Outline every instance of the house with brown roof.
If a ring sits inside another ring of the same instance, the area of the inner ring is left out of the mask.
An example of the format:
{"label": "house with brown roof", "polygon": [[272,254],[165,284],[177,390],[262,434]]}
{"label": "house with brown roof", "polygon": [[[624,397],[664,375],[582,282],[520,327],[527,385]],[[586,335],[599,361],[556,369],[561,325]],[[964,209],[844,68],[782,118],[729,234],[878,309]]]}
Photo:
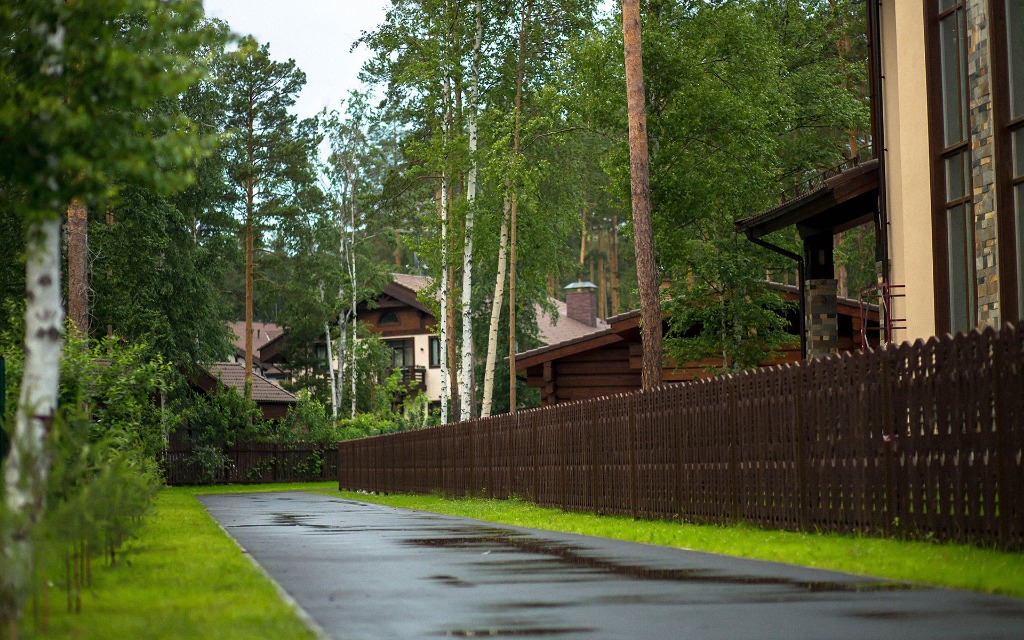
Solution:
{"label": "house with brown roof", "polygon": [[[441,397],[440,360],[442,351],[439,338],[436,333],[436,320],[431,309],[420,300],[419,295],[432,285],[430,277],[405,274],[392,274],[392,280],[372,303],[361,303],[357,309],[360,323],[381,337],[392,350],[392,366],[403,371],[403,381],[409,388],[424,392],[431,403],[439,403]],[[551,312],[537,305],[538,338],[544,344],[566,341],[607,329],[609,325],[595,315],[596,295],[591,284],[590,288],[569,286],[566,302],[550,299]]]}
{"label": "house with brown roof", "polygon": [[[288,409],[296,404],[297,400],[295,395],[287,391],[271,380],[257,373],[252,374],[252,399],[259,407],[265,419],[283,419],[287,414]],[[245,388],[245,363],[229,362],[211,364],[200,373],[194,386],[206,393],[215,393],[218,383],[243,395]]]}
{"label": "house with brown roof", "polygon": [[[285,333],[283,327],[274,323],[264,322],[252,322],[253,362],[254,370],[266,378],[274,380],[282,380],[288,378],[288,373],[279,366],[283,361],[283,349]],[[245,321],[236,321],[228,324],[234,335],[234,345],[235,351],[232,357],[233,362],[245,364]]]}
{"label": "house with brown roof", "polygon": [[[640,327],[641,315],[640,310],[633,310],[607,319],[602,328],[541,347],[516,354],[516,371],[525,371],[528,386],[540,389],[542,406],[587,399],[635,391],[641,388],[642,348]],[[860,349],[866,345],[877,346],[878,334],[878,307],[840,296],[837,304],[840,332],[840,348],[845,351]],[[663,381],[668,382],[682,382],[711,376],[711,371],[722,362],[710,360],[682,363],[666,358],[663,364]],[[799,344],[795,340],[792,345],[778,349],[772,357],[760,364],[764,366],[801,361]],[[770,283],[786,300],[795,301],[799,295],[798,287]],[[567,297],[574,305],[597,304],[586,297],[586,289],[579,294],[568,293]],[[796,335],[798,324],[795,312],[790,320],[790,331]]]}

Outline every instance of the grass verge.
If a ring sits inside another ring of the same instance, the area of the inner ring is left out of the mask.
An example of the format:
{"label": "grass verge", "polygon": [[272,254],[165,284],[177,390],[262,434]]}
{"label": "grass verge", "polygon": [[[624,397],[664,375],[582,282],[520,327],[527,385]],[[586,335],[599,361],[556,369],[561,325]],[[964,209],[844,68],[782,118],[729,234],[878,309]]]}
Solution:
{"label": "grass verge", "polygon": [[22,637],[43,639],[72,638],[83,640],[122,638],[144,638],[151,640],[214,638],[221,640],[250,640],[254,638],[313,640],[316,636],[301,622],[295,611],[282,601],[275,588],[224,533],[196,499],[195,494],[257,491],[326,489],[335,483],[171,488],[161,490],[138,538],[128,543],[117,564],[106,567],[97,559],[93,568],[93,586],[82,593],[82,613],[68,613],[62,584],[49,590],[48,606],[51,613],[46,630],[37,629],[30,611],[26,612]]}
{"label": "grass verge", "polygon": [[999,551],[966,545],[907,541],[847,535],[799,533],[761,529],[744,525],[722,526],[683,524],[677,522],[634,520],[630,518],[567,512],[541,507],[519,500],[504,501],[473,498],[448,499],[435,496],[401,495],[368,495],[331,489],[316,491],[321,494],[392,506],[473,518],[498,523],[717,553],[734,556],[787,563],[953,588],[1024,597],[1024,554]]}

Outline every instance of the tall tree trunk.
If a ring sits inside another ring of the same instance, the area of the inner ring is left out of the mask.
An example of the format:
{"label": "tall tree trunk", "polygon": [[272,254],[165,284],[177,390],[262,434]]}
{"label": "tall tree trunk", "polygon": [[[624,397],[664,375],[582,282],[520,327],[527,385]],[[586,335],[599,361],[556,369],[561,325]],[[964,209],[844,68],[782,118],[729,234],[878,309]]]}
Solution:
{"label": "tall tree trunk", "polygon": [[632,209],[638,281],[641,308],[642,338],[642,388],[649,388],[659,385],[662,380],[662,351],[661,312],[659,282],[654,252],[650,200],[649,165],[643,73],[639,0],[622,0],[625,71],[627,90],[631,180]]}
{"label": "tall tree trunk", "polygon": [[82,337],[87,337],[89,332],[88,257],[88,214],[86,206],[76,199],[72,199],[67,211],[68,222],[67,231],[68,314],[72,330]]}
{"label": "tall tree trunk", "polygon": [[[517,175],[511,186],[511,202],[509,222],[510,235],[509,240],[509,388],[509,409],[511,413],[517,412],[517,376],[515,358],[517,347],[516,315],[517,307],[516,287],[517,247],[517,215],[519,178]],[[519,35],[515,100],[514,106],[513,155],[517,168],[520,151],[521,114],[524,68],[526,53],[526,35],[531,19],[533,0],[527,0],[524,6]]]}
{"label": "tall tree trunk", "polygon": [[580,274],[582,277],[582,269],[585,265],[587,242],[587,236],[589,227],[587,206],[585,203],[580,212],[581,218],[580,231],[581,235],[579,259],[579,264],[581,268]]}
{"label": "tall tree trunk", "polygon": [[478,144],[477,115],[479,84],[479,54],[482,38],[482,12],[481,1],[477,0],[475,7],[476,31],[474,40],[471,85],[471,97],[468,118],[470,165],[467,183],[467,208],[463,252],[463,274],[461,307],[462,319],[460,401],[460,420],[464,421],[470,419],[473,413],[472,391],[473,381],[472,281],[473,277],[473,238],[475,219],[475,204],[477,185],[477,148]]}
{"label": "tall tree trunk", "polygon": [[497,352],[498,334],[501,308],[504,301],[504,291],[507,272],[507,256],[509,229],[508,223],[511,205],[510,198],[506,195],[503,206],[503,215],[500,233],[497,270],[488,331],[488,343],[486,355],[481,412],[481,417],[488,417],[492,412],[493,392]]}
{"label": "tall tree trunk", "polygon": [[448,265],[448,221],[447,178],[442,175],[440,188],[438,192],[438,206],[441,222],[441,281],[439,289],[441,298],[439,345],[442,351],[440,355],[441,413],[441,424],[448,423],[449,407],[449,392],[450,386],[448,360],[448,281],[449,274]]}
{"label": "tall tree trunk", "polygon": [[357,266],[355,246],[356,221],[357,213],[356,198],[358,174],[355,168],[355,154],[353,153],[352,168],[353,173],[350,183],[349,214],[348,262],[350,289],[350,306],[348,312],[351,326],[352,346],[350,350],[350,392],[351,398],[350,417],[355,418],[357,412],[358,354],[355,347],[358,336],[358,316],[357,309],[358,293]]}
{"label": "tall tree trunk", "polygon": [[[331,398],[332,420],[336,422],[337,419],[339,399],[337,393],[338,390],[337,381],[333,359],[333,352],[331,338],[330,323],[326,318],[324,321],[324,332],[326,344],[326,355],[331,391]],[[325,306],[325,299],[323,283],[319,283],[319,295],[321,306]]]}
{"label": "tall tree trunk", "polygon": [[619,315],[621,309],[619,289],[619,276],[618,272],[619,268],[618,252],[617,215],[613,215],[609,258],[610,268],[611,310],[611,316]]}
{"label": "tall tree trunk", "polygon": [[247,214],[245,229],[245,326],[244,348],[245,352],[244,394],[247,399],[251,399],[251,395],[253,360],[253,290],[254,232],[251,214]]}
{"label": "tall tree trunk", "polygon": [[599,318],[604,318],[608,317],[608,291],[606,273],[606,235],[604,227],[599,225],[598,232],[598,250],[597,261],[598,283],[598,296],[597,313]]}
{"label": "tall tree trunk", "polygon": [[50,457],[46,450],[46,439],[57,404],[64,329],[64,312],[61,301],[61,277],[60,220],[55,218],[30,223],[27,231],[25,336],[24,345],[25,360],[9,453],[3,469],[5,488],[4,494],[9,521],[1,530],[0,548],[5,549],[3,569],[0,573],[0,590],[14,596],[13,610],[0,611],[11,623],[10,629],[16,629],[17,620],[31,586],[34,557],[29,530],[44,508]]}

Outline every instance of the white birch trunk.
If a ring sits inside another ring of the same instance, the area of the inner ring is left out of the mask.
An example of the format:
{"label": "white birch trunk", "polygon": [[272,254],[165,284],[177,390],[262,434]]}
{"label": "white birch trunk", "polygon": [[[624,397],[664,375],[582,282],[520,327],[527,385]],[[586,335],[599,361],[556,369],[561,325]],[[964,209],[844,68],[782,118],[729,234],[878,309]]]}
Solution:
{"label": "white birch trunk", "polygon": [[29,243],[26,260],[25,362],[9,456],[5,464],[6,503],[13,513],[37,509],[41,504],[48,468],[48,458],[45,454],[45,437],[57,404],[60,367],[63,345],[64,321],[60,282],[60,220],[55,219],[31,224],[28,232]]}
{"label": "white birch trunk", "polygon": [[[324,326],[326,345],[326,356],[329,374],[331,393],[332,420],[337,421],[338,403],[337,388],[332,346],[329,320],[324,320]],[[323,283],[319,283],[319,292],[321,305],[325,303]]]}
{"label": "white birch trunk", "polygon": [[[339,338],[337,350],[337,358],[338,368],[337,377],[334,381],[335,387],[332,392],[337,399],[339,407],[343,399],[343,392],[347,358],[347,311],[340,307],[337,321],[339,332]],[[347,271],[346,232],[344,222],[344,212],[339,217],[340,234],[339,241],[339,258]],[[343,306],[346,299],[345,282],[344,277],[340,277],[338,287],[338,304]]]}
{"label": "white birch trunk", "polygon": [[350,308],[348,312],[351,320],[352,342],[350,370],[351,386],[351,418],[355,418],[357,410],[357,388],[358,378],[356,342],[358,338],[357,293],[357,268],[355,246],[356,220],[356,182],[358,178],[358,174],[355,168],[355,154],[353,151],[353,174],[350,187],[350,203],[349,238],[348,247],[350,286]]}
{"label": "white birch trunk", "polygon": [[46,220],[29,225],[26,264],[25,362],[9,455],[4,466],[5,500],[11,521],[1,528],[2,569],[0,573],[0,590],[14,597],[14,611],[4,611],[11,629],[15,629],[22,605],[30,590],[33,576],[33,550],[29,527],[39,516],[44,506],[50,457],[46,449],[47,432],[57,406],[64,327],[64,312],[61,299],[60,219]]}
{"label": "white birch trunk", "polygon": [[473,348],[472,313],[472,280],[474,212],[477,184],[477,162],[476,157],[478,142],[477,121],[476,114],[479,84],[478,60],[482,37],[481,1],[475,2],[476,30],[473,52],[472,83],[470,107],[468,117],[469,141],[469,149],[471,161],[467,182],[467,208],[463,257],[463,274],[461,303],[462,311],[461,365],[460,394],[460,420],[465,421],[472,418]]}
{"label": "white birch trunk", "polygon": [[448,304],[448,253],[447,249],[448,237],[448,206],[447,191],[448,187],[446,175],[442,173],[441,182],[440,209],[441,223],[441,274],[440,293],[441,297],[440,322],[440,348],[441,424],[448,423],[450,383],[450,372],[448,368]]}
{"label": "white birch trunk", "polygon": [[503,305],[507,263],[508,237],[508,222],[511,205],[510,199],[506,196],[504,202],[503,220],[500,233],[497,273],[489,323],[487,352],[485,366],[483,394],[481,410],[481,417],[488,417],[491,413],[497,352],[498,334],[501,309]]}

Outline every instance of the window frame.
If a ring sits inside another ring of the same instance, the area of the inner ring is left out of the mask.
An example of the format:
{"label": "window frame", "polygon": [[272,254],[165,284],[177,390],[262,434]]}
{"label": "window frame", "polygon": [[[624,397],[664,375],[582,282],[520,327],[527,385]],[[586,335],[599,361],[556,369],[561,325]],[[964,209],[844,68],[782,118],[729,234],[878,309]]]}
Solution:
{"label": "window frame", "polygon": [[[432,369],[439,369],[441,366],[441,360],[440,337],[431,334],[428,339],[428,366]],[[435,344],[437,349],[437,356],[435,360]]]}
{"label": "window frame", "polygon": [[[969,77],[962,76],[968,61],[967,34],[969,30],[965,22],[962,37],[958,37],[961,60],[957,67],[959,107],[966,112],[966,126],[961,140],[947,145],[943,61],[941,42],[941,21],[962,11],[966,21],[967,0],[924,0],[925,17],[926,73],[931,169],[931,206],[935,321],[937,334],[962,330],[969,331],[977,325],[977,278],[975,268],[975,248],[973,190],[973,172],[971,166],[971,130],[969,92]],[[951,212],[960,206],[964,207],[967,220],[965,241],[967,305],[968,326],[955,328],[951,301],[952,284],[949,217]],[[947,161],[961,154],[965,158],[963,194],[957,198],[948,199]],[[939,11],[940,2],[951,5]]]}
{"label": "window frame", "polygon": [[1024,170],[1018,177],[1013,174],[1013,151],[1012,140],[1014,132],[1024,131],[1024,107],[1018,117],[1013,117],[1010,100],[1011,84],[1009,64],[1009,25],[1006,10],[1007,0],[990,0],[990,48],[992,59],[993,129],[996,159],[995,164],[999,266],[1001,322],[1019,322],[1024,316],[1024,246],[1018,245],[1018,234],[1024,237],[1024,220],[1017,220],[1017,207],[1024,209],[1024,205],[1016,202],[1015,189],[1024,183]]}

